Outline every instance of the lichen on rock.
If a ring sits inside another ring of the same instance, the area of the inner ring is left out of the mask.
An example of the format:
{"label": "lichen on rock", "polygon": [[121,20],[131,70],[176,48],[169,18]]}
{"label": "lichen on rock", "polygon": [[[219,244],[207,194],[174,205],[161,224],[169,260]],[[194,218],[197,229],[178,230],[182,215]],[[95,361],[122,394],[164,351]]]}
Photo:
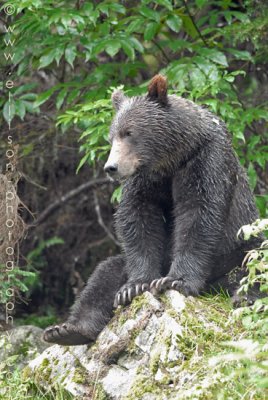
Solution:
{"label": "lichen on rock", "polygon": [[46,350],[28,365],[38,385],[60,385],[77,399],[108,400],[164,400],[199,399],[214,399],[215,388],[221,385],[221,374],[210,367],[208,361],[215,350],[219,351],[220,342],[236,335],[236,327],[228,327],[228,316],[231,308],[229,299],[220,296],[204,298],[187,298],[175,291],[168,291],[158,298],[147,292],[135,299],[131,305],[120,309],[102,332],[93,346],[84,346],[64,347],[55,345]]}

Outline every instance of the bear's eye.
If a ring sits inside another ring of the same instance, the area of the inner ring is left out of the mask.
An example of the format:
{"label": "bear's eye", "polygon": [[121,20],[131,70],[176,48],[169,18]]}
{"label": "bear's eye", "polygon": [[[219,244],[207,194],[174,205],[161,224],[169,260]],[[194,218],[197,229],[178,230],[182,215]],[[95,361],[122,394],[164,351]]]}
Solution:
{"label": "bear's eye", "polygon": [[131,132],[128,130],[124,132],[124,137],[130,137],[131,136]]}

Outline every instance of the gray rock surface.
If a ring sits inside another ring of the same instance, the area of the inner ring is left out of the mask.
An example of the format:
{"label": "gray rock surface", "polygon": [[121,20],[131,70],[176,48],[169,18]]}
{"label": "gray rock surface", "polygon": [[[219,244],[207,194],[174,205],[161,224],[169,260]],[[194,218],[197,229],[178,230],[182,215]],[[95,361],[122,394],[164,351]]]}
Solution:
{"label": "gray rock surface", "polygon": [[[36,384],[42,387],[54,387],[58,384],[73,395],[75,399],[88,400],[175,400],[192,398],[192,390],[199,390],[200,383],[194,369],[187,371],[184,367],[184,363],[190,356],[192,365],[200,369],[198,365],[200,358],[195,342],[195,337],[188,338],[188,325],[192,324],[194,331],[196,324],[205,325],[209,323],[209,329],[217,335],[220,328],[208,319],[204,313],[204,306],[201,300],[185,297],[175,291],[169,291],[157,300],[149,291],[135,299],[130,306],[118,309],[115,316],[99,336],[95,344],[91,346],[71,346],[67,347],[56,345],[51,346],[40,355],[31,361],[23,372],[34,378]],[[185,385],[185,396],[179,392]],[[203,317],[199,323],[199,316]]]}
{"label": "gray rock surface", "polygon": [[27,325],[23,326],[19,326],[7,331],[0,334],[0,362],[4,362],[7,358],[16,356],[16,365],[21,367],[26,364],[32,359],[49,347],[50,345],[42,340],[42,334],[43,330],[35,326]]}

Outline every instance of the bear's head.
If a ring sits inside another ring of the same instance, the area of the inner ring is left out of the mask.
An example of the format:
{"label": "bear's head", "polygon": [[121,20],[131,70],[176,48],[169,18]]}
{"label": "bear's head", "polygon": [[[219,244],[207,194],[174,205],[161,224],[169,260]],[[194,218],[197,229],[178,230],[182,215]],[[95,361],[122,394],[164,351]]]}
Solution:
{"label": "bear's head", "polygon": [[139,171],[152,172],[161,169],[163,172],[165,163],[166,166],[169,162],[169,153],[174,151],[174,139],[165,133],[169,132],[170,119],[169,104],[167,92],[167,83],[166,78],[160,75],[156,75],[151,81],[148,88],[148,93],[143,96],[127,97],[121,90],[116,90],[112,95],[112,102],[116,112],[114,119],[111,125],[109,139],[112,146],[108,159],[105,165],[104,169],[112,178],[119,179],[127,178]]}

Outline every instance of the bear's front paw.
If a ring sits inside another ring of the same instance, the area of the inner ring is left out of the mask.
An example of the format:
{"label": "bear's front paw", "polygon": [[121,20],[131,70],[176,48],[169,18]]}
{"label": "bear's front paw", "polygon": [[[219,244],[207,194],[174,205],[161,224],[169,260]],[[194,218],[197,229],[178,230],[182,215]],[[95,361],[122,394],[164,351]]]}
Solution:
{"label": "bear's front paw", "polygon": [[127,283],[120,288],[115,297],[114,303],[114,307],[116,308],[120,305],[125,305],[129,303],[133,300],[133,298],[139,295],[148,290],[149,290],[149,284],[147,283],[138,282],[136,283]]}
{"label": "bear's front paw", "polygon": [[181,293],[186,296],[194,295],[194,296],[198,294],[199,290],[194,285],[189,282],[186,281],[182,278],[174,278],[170,276],[169,276],[162,278],[153,280],[150,285],[150,290],[152,293],[165,291],[166,290],[171,289],[179,291]]}
{"label": "bear's front paw", "polygon": [[43,338],[45,341],[62,345],[78,345],[87,344],[93,341],[87,336],[86,336],[84,332],[80,332],[79,328],[69,323],[64,323],[62,324],[49,327],[44,331]]}

